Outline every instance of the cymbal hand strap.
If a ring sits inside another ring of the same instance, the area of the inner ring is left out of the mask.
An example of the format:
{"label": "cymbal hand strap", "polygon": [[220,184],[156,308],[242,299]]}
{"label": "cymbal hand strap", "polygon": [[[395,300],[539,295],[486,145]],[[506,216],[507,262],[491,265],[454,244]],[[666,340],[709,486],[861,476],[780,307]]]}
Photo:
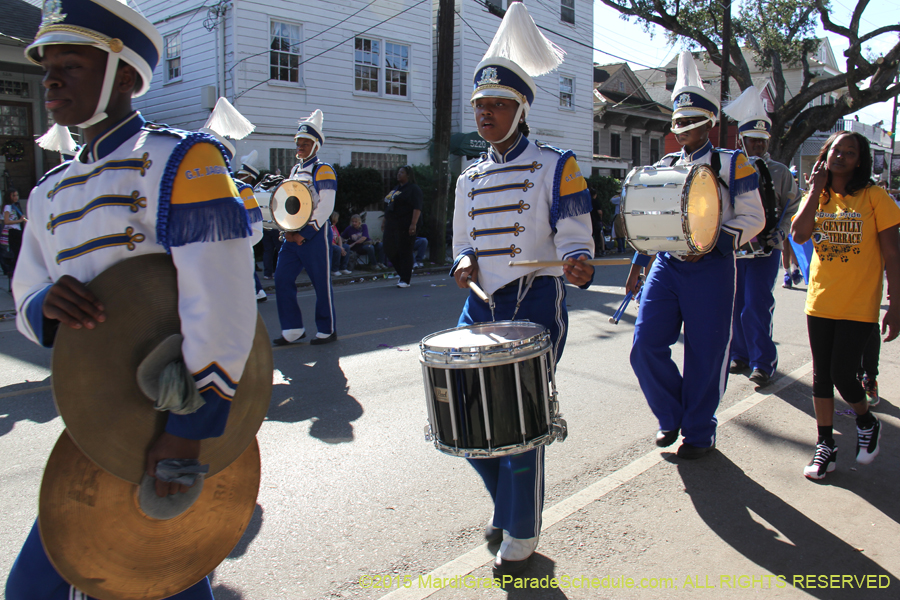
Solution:
{"label": "cymbal hand strap", "polygon": [[188,373],[184,361],[178,360],[166,365],[160,373],[159,378],[159,396],[156,400],[154,408],[159,411],[169,411],[175,414],[182,415],[192,414],[205,405],[205,401],[200,394],[192,376]]}
{"label": "cymbal hand strap", "polygon": [[199,474],[207,474],[209,470],[209,465],[201,465],[199,460],[195,459],[165,459],[158,462],[156,468],[156,478],[161,481],[168,482],[174,482],[182,485],[193,486]]}

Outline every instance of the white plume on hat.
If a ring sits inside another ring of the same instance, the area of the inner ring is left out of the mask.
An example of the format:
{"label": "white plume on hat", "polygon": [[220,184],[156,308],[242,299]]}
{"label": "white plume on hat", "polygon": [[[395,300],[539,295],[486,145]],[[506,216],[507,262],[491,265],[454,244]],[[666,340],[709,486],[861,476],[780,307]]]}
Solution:
{"label": "white plume on hat", "polygon": [[490,45],[481,62],[494,58],[505,58],[517,64],[531,77],[542,75],[553,71],[564,61],[565,51],[545,37],[539,30],[524,4],[520,2],[513,2],[509,7]]}
{"label": "white plume on hat", "polygon": [[[723,112],[737,122],[739,129],[751,122],[763,121],[771,126],[771,122],[760,96],[761,92],[754,86],[750,86],[737,98],[723,108]],[[740,135],[746,135],[750,137],[769,138],[770,136],[767,130],[763,128],[742,130]]]}
{"label": "white plume on hat", "polygon": [[227,141],[225,138],[242,139],[254,131],[255,126],[247,119],[224,97],[220,97],[204,126],[199,131],[213,135],[230,151],[231,158],[236,152],[234,145]]}
{"label": "white plume on hat", "polygon": [[42,148],[46,150],[59,152],[65,155],[74,155],[77,148],[77,146],[68,128],[59,124],[55,124],[44,134],[35,141]]}
{"label": "white plume on hat", "polygon": [[[676,80],[671,97],[674,104],[673,120],[678,116],[690,117],[695,116],[706,116],[714,126],[718,119],[719,103],[717,99],[704,88],[700,74],[691,52],[685,51],[679,55]],[[699,102],[708,106],[698,106]]]}

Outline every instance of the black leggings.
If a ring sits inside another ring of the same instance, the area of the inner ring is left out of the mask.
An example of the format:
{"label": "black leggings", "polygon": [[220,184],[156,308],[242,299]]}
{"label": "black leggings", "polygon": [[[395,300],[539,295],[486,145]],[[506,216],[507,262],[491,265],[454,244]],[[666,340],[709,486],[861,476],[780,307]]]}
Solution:
{"label": "black leggings", "polygon": [[807,315],[809,341],[813,358],[813,368],[814,372],[813,391],[814,396],[820,398],[833,398],[835,386],[846,403],[853,404],[863,402],[866,398],[864,390],[857,378],[857,372],[867,342],[877,324],[845,320],[837,320]]}

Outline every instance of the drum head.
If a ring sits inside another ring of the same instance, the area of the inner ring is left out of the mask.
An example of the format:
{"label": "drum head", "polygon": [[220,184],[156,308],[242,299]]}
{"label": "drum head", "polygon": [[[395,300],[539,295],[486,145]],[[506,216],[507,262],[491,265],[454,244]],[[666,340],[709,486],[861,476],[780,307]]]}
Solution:
{"label": "drum head", "polygon": [[310,220],[313,210],[313,200],[312,191],[307,183],[295,180],[285,180],[273,192],[270,201],[270,209],[273,219],[280,228],[287,231],[296,231],[304,227]]}
{"label": "drum head", "polygon": [[525,321],[502,321],[490,323],[484,323],[450,329],[432,334],[423,339],[420,345],[423,362],[447,365],[458,362],[462,367],[478,364],[499,364],[522,359],[548,350],[550,346],[549,332],[541,325]]}
{"label": "drum head", "polygon": [[683,192],[682,199],[684,215],[683,226],[686,239],[694,252],[701,254],[708,252],[715,244],[717,240],[721,218],[721,198],[718,183],[712,169],[706,165],[698,165],[693,168],[687,178]]}

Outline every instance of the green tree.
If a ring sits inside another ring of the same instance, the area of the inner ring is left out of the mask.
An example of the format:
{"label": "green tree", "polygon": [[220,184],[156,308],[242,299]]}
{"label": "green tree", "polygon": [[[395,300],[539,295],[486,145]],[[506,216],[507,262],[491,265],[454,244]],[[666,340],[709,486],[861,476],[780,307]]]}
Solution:
{"label": "green tree", "polygon": [[[756,65],[770,70],[775,89],[774,108],[770,152],[777,161],[788,162],[803,142],[815,132],[828,130],[841,118],[869,105],[889,100],[900,93],[900,84],[894,82],[900,63],[900,40],[883,56],[872,56],[865,44],[878,36],[900,33],[900,24],[889,24],[867,32],[860,32],[860,22],[870,0],[858,0],[847,26],[832,22],[829,0],[750,0],[743,3],[739,14],[733,16],[732,39],[728,40],[729,70],[742,91],[751,85],[750,68],[740,48],[745,45],[754,50]],[[654,24],[664,28],[670,40],[679,40],[688,48],[703,48],[714,65],[722,66],[722,17],[724,10],[722,0],[600,0],[605,4],[617,10],[627,19],[635,18],[648,29]],[[817,19],[825,30],[848,39],[849,47],[844,53],[847,72],[832,76],[821,76],[810,68],[808,57],[820,45],[814,35]],[[784,67],[802,66],[804,82],[792,98],[786,99]],[[818,96],[844,88],[844,92],[835,104],[806,107]],[[879,18],[874,14],[869,18],[877,22]]]}

